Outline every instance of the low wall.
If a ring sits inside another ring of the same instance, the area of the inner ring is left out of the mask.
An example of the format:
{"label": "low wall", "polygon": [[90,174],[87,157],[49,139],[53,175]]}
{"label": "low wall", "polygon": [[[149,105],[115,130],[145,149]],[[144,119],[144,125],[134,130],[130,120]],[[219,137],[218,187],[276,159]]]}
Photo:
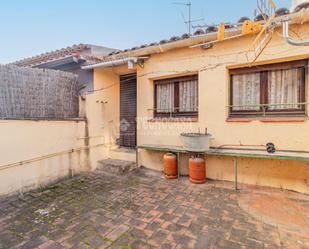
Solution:
{"label": "low wall", "polygon": [[[309,194],[309,162],[284,160],[262,159],[240,158],[238,161],[238,180],[239,184],[249,184],[259,186],[266,186],[285,189]],[[227,157],[209,156],[207,159],[207,178],[210,179],[217,180],[234,181],[233,157]],[[143,150],[140,150],[139,155],[139,164],[154,170],[163,171],[163,157],[164,153],[158,152],[151,152]],[[188,175],[188,164],[189,154],[182,154],[180,161],[180,171],[181,175]]]}
{"label": "low wall", "polygon": [[[266,186],[290,190],[309,194],[309,162],[288,160],[265,159],[243,158],[238,158],[238,181],[240,185],[241,183],[261,186]],[[234,162],[232,157],[222,157],[210,156],[207,160],[207,173],[209,178],[212,179],[234,181],[234,170],[233,166]]]}
{"label": "low wall", "polygon": [[66,177],[85,171],[89,171],[96,168],[97,161],[103,159],[102,150],[103,140],[98,137],[94,139],[88,139],[88,126],[86,122],[81,120],[67,121],[40,121],[2,120],[0,123],[0,149],[1,153],[0,160],[0,195],[5,195],[20,192],[39,187]]}

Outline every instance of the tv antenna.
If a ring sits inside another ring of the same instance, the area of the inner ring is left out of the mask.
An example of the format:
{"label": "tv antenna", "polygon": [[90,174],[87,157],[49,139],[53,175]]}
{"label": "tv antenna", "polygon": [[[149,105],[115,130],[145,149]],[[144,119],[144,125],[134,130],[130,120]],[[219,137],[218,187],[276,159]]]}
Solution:
{"label": "tv antenna", "polygon": [[273,0],[257,0],[257,3],[258,9],[264,20],[263,28],[262,29],[257,36],[246,52],[247,62],[248,60],[249,65],[253,64],[258,59],[270,42],[273,36],[274,32],[274,28],[273,21],[276,16],[276,5]]}
{"label": "tv antenna", "polygon": [[188,32],[191,36],[191,28],[193,28],[192,23],[195,22],[202,21],[205,19],[199,19],[193,20],[191,19],[192,15],[191,11],[192,9],[192,2],[190,1],[186,2],[175,2],[172,4],[178,5],[182,5],[187,7],[188,9],[188,20],[186,20],[185,16],[184,16],[182,12],[182,14],[184,21],[184,22],[188,27]]}

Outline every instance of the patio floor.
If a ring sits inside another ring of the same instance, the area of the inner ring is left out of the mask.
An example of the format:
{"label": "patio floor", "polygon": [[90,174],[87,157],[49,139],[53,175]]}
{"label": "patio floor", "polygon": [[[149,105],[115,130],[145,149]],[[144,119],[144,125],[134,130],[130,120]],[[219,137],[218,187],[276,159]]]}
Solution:
{"label": "patio floor", "polygon": [[[122,177],[111,176],[98,171],[82,175],[51,186],[27,193],[21,196],[16,196],[0,200],[0,248],[106,248],[136,249],[141,248],[229,248],[309,248],[308,210],[309,206],[308,196],[298,194],[291,192],[263,188],[257,189],[243,186],[243,190],[237,193],[232,188],[233,184],[221,182],[209,182],[203,185],[191,185],[185,177],[180,180],[168,181],[157,175],[146,170],[141,170]],[[274,212],[275,208],[280,208],[281,202],[294,207],[286,211],[291,215],[281,220],[285,213]],[[267,204],[270,196],[276,196],[276,202],[272,205]],[[264,210],[269,208],[269,212]]]}

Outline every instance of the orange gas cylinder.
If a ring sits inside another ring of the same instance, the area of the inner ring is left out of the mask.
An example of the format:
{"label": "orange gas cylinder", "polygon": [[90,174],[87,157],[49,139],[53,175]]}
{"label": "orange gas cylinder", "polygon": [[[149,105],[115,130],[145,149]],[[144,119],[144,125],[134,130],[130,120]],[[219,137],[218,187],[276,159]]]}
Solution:
{"label": "orange gas cylinder", "polygon": [[206,182],[206,164],[204,159],[202,158],[190,158],[189,161],[189,172],[190,180],[192,183],[201,184]]}
{"label": "orange gas cylinder", "polygon": [[164,158],[164,173],[166,178],[169,179],[176,179],[177,177],[177,159],[176,155],[175,155],[171,153],[167,153],[166,155],[165,153],[163,160]]}

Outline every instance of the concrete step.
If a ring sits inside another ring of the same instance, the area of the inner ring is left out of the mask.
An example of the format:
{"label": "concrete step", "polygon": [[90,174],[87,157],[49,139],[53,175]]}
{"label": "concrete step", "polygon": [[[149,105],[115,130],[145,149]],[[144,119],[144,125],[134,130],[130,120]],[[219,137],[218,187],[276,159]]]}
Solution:
{"label": "concrete step", "polygon": [[98,161],[98,170],[101,170],[107,173],[115,175],[124,175],[135,169],[136,169],[136,163],[134,162],[121,160],[111,159],[106,159],[104,160]]}
{"label": "concrete step", "polygon": [[111,149],[109,157],[110,158],[121,160],[136,162],[136,150],[132,149],[123,148],[119,148],[118,146],[116,147]]}

